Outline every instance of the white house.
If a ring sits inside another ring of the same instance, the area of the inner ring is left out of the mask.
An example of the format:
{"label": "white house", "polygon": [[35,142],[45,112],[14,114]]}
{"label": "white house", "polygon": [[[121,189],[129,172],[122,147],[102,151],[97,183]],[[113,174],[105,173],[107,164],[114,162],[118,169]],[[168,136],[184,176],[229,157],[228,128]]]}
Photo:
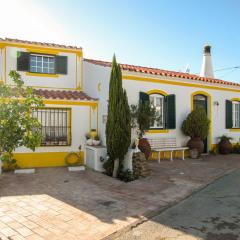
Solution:
{"label": "white house", "polygon": [[[211,56],[211,46],[205,45],[203,55],[203,63],[201,71],[201,77],[193,74],[164,70],[160,69],[121,64],[123,79],[123,86],[127,92],[129,104],[135,104],[139,101],[140,93],[143,92],[149,95],[150,99],[156,107],[160,120],[153,125],[147,132],[147,136],[154,137],[176,137],[179,145],[186,145],[188,138],[184,136],[181,130],[181,126],[183,121],[192,109],[197,105],[202,105],[206,110],[211,123],[209,135],[205,143],[205,152],[208,152],[215,147],[218,142],[218,137],[224,134],[232,137],[234,142],[239,142],[240,138],[240,84],[225,81],[213,78],[213,72]],[[105,142],[105,121],[107,112],[108,89],[110,76],[111,66],[110,62],[101,61],[89,59],[84,59],[84,82],[86,82],[84,90],[93,97],[99,98],[99,115],[98,122],[100,134]]]}
{"label": "white house", "polygon": [[[83,164],[84,156],[85,134],[95,128],[98,132],[103,144],[105,144],[105,129],[107,114],[108,91],[111,67],[110,62],[87,59],[83,59],[83,53],[81,48],[48,43],[32,42],[6,38],[0,40],[0,80],[7,84],[12,84],[8,74],[10,70],[17,70],[21,75],[26,85],[34,87],[36,93],[43,97],[46,107],[35,114],[41,122],[44,139],[41,146],[34,153],[24,147],[16,150],[15,157],[20,167],[32,167],[61,166],[65,165],[64,157],[71,151],[77,152],[80,145],[82,146],[81,157]],[[205,46],[201,76],[185,73],[152,68],[121,64],[123,79],[123,86],[127,92],[129,104],[136,104],[139,100],[139,96],[148,96],[157,109],[160,120],[155,122],[147,132],[147,136],[160,137],[176,137],[179,145],[185,145],[188,138],[182,134],[181,125],[189,112],[198,104],[204,106],[211,121],[211,125],[209,135],[205,143],[205,152],[211,150],[218,143],[218,137],[224,134],[233,137],[235,142],[239,142],[240,134],[240,84],[214,79],[211,57],[211,46]]]}

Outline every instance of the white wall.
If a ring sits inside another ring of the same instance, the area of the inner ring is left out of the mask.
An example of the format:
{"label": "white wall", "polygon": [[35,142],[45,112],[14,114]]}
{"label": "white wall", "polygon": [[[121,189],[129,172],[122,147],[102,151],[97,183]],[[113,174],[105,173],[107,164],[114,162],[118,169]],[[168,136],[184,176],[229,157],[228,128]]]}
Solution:
{"label": "white wall", "polygon": [[[75,89],[77,86],[77,81],[81,82],[81,64],[82,58],[78,58],[75,53],[72,53],[60,52],[59,55],[66,56],[68,57],[68,70],[66,75],[60,73],[58,77],[54,77],[32,76],[26,76],[26,72],[20,71],[19,72],[21,75],[26,85],[31,86],[41,87],[62,88],[68,88]],[[6,75],[7,83],[12,84],[11,80],[8,75],[11,70],[17,70],[17,52],[20,51],[26,51],[26,49],[24,48],[10,47],[6,47],[6,60],[7,64],[6,69]]]}
{"label": "white wall", "polygon": [[[85,134],[88,133],[91,127],[90,124],[89,114],[90,110],[90,106],[75,106],[67,105],[69,106],[63,105],[52,105],[48,104],[50,105],[46,105],[46,107],[63,108],[70,108],[72,109],[72,113],[71,136],[72,136],[71,140],[71,146],[57,146],[49,147],[51,146],[43,147],[38,147],[35,152],[65,152],[78,151],[78,148],[81,144],[83,151],[85,147]],[[22,148],[19,148],[14,152],[19,153],[32,152],[32,151],[24,147],[20,147]]]}
{"label": "white wall", "polygon": [[[146,92],[150,90],[156,89],[164,91],[169,94],[176,94],[176,129],[171,130],[167,133],[147,134],[149,136],[158,137],[156,136],[169,137],[176,137],[179,145],[185,145],[188,139],[182,134],[181,127],[183,121],[191,110],[191,94],[197,91],[204,91],[212,96],[212,145],[218,142],[218,137],[224,134],[233,137],[235,142],[238,142],[240,137],[240,132],[231,132],[225,128],[225,99],[240,98],[240,93],[234,92],[200,88],[196,87],[180,86],[161,83],[127,80],[123,80],[123,86],[127,91],[129,104],[137,104],[139,97],[139,92],[141,91]],[[84,62],[84,76],[85,92],[90,95],[99,98],[99,132],[101,137],[105,142],[105,125],[102,120],[103,115],[107,114],[107,104],[110,73],[110,68],[96,65],[90,63]],[[197,81],[173,78],[169,78],[167,79],[181,82],[192,83],[213,86],[214,84],[205,83]],[[137,76],[156,78],[156,76],[143,74],[134,74]],[[133,75],[133,72],[124,72],[123,75]],[[214,105],[214,101],[219,101],[219,106]],[[101,84],[101,90],[98,92],[98,84]],[[168,78],[160,76],[160,79],[166,79]],[[218,86],[224,87],[224,85],[220,85]]]}

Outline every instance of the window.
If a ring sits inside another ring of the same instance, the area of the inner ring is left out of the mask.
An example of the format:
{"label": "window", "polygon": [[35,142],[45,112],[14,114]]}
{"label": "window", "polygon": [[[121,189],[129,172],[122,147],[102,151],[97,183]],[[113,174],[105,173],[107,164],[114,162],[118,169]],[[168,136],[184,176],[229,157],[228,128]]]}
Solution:
{"label": "window", "polygon": [[31,54],[30,57],[30,72],[40,73],[44,73],[51,74],[55,73],[55,58],[54,56],[44,55],[39,55]]}
{"label": "window", "polygon": [[41,145],[44,146],[66,146],[71,144],[71,132],[70,119],[71,109],[66,109],[44,108],[42,109],[38,109],[33,112],[33,116],[37,118],[41,124],[42,125],[41,130],[43,138]]}
{"label": "window", "polygon": [[233,120],[232,118],[233,122],[233,128],[240,128],[240,102],[236,101],[233,101],[232,104],[232,112]]}
{"label": "window", "polygon": [[150,97],[150,101],[151,105],[155,107],[156,111],[156,118],[151,125],[151,128],[164,128],[164,96],[159,94],[151,94]]}

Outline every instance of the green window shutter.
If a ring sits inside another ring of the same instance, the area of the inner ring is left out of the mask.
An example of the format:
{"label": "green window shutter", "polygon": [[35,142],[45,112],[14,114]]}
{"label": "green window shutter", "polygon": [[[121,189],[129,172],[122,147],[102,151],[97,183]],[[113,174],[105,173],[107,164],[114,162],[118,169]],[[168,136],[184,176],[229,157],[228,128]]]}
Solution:
{"label": "green window shutter", "polygon": [[68,63],[67,62],[67,56],[56,56],[55,59],[55,65],[56,71],[55,69],[56,74],[67,74]]}
{"label": "green window shutter", "polygon": [[145,101],[143,102],[147,101],[151,100],[149,99],[149,95],[147,93],[143,92],[139,92],[139,100],[141,101]]}
{"label": "green window shutter", "polygon": [[232,101],[228,100],[226,100],[226,129],[231,129],[233,126],[233,118],[232,105]]}
{"label": "green window shutter", "polygon": [[165,97],[165,123],[166,129],[175,129],[176,127],[176,103],[175,96],[176,95],[172,94]]}
{"label": "green window shutter", "polygon": [[29,71],[29,53],[27,52],[17,52],[17,71]]}

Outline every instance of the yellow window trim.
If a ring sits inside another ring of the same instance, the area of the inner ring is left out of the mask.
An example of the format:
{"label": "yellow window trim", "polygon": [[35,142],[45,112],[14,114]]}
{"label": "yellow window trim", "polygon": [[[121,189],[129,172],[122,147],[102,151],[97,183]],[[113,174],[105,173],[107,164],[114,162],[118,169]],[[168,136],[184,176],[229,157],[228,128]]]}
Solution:
{"label": "yellow window trim", "polygon": [[227,88],[216,86],[212,86],[200,84],[191,83],[174,81],[170,80],[165,80],[157,78],[142,77],[131,75],[123,75],[123,80],[129,80],[138,81],[149,82],[166,84],[173,85],[191,87],[195,87],[199,88],[208,89],[218,90],[225,91],[240,92],[240,89]]}
{"label": "yellow window trim", "polygon": [[76,55],[82,58],[83,54],[81,49],[73,49],[54,47],[42,46],[40,47],[39,45],[35,44],[16,43],[2,42],[0,42],[0,46],[1,48],[6,47],[14,47],[28,49],[28,51],[33,52],[53,54],[54,51],[54,54],[57,54],[61,52],[72,53],[78,54]]}
{"label": "yellow window trim", "polygon": [[165,96],[169,95],[164,91],[157,89],[152,89],[154,90],[150,90],[146,92],[148,95],[155,94],[160,94],[164,96]]}
{"label": "yellow window trim", "polygon": [[[148,95],[155,94],[160,94],[164,96],[166,96],[169,94],[164,91],[157,89],[153,89],[151,90],[150,90],[146,92]],[[167,133],[170,131],[166,129],[150,129],[145,132],[150,133]]]}
{"label": "yellow window trim", "polygon": [[208,99],[208,107],[209,109],[208,116],[210,120],[209,138],[208,146],[208,150],[211,150],[212,148],[212,96],[208,93],[204,91],[197,91],[191,94],[191,112],[194,108],[194,96],[197,95],[201,94],[202,95],[206,96]]}
{"label": "yellow window trim", "polygon": [[238,128],[233,128],[228,130],[231,132],[240,132],[240,129]]}
{"label": "yellow window trim", "polygon": [[[233,128],[228,130],[231,132],[240,132],[240,129],[238,128]],[[240,102],[240,98],[232,98],[231,101],[236,101]]]}
{"label": "yellow window trim", "polygon": [[37,48],[27,48],[26,51],[32,53],[47,54],[54,55],[58,55],[59,53],[59,51],[49,49]]}
{"label": "yellow window trim", "polygon": [[231,101],[236,101],[240,102],[240,98],[232,98]]}
{"label": "yellow window trim", "polygon": [[169,130],[167,129],[150,129],[145,132],[147,133],[169,133]]}
{"label": "yellow window trim", "polygon": [[57,100],[43,100],[43,103],[46,104],[62,105],[71,105],[86,106],[91,106],[95,107],[99,104],[97,102],[85,101],[73,101]]}
{"label": "yellow window trim", "polygon": [[53,78],[57,78],[60,76],[57,74],[53,74],[39,73],[26,72],[25,75],[27,76],[31,76],[44,77]]}

